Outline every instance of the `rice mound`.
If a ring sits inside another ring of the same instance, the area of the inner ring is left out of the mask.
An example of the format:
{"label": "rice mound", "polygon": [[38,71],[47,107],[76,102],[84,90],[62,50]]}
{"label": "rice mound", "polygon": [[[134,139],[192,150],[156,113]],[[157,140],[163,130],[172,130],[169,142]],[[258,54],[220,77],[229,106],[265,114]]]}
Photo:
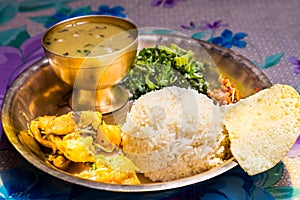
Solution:
{"label": "rice mound", "polygon": [[152,181],[168,181],[191,176],[210,169],[220,164],[230,155],[228,134],[224,132],[224,115],[225,111],[220,106],[214,105],[213,101],[204,94],[199,94],[196,90],[190,89],[186,89],[173,86],[150,92],[142,96],[134,102],[130,112],[126,115],[126,120],[122,128],[122,140],[123,150],[127,157],[133,161],[142,173]]}

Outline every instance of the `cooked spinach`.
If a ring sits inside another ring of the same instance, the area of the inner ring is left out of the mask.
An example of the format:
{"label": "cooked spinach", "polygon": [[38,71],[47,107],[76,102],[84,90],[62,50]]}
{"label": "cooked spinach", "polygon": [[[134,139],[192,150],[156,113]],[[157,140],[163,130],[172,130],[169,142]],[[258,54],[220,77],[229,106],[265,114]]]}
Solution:
{"label": "cooked spinach", "polygon": [[157,45],[154,47],[145,48],[140,51],[135,59],[131,69],[122,80],[120,84],[124,85],[131,93],[130,99],[136,99],[142,95],[153,90],[157,90],[167,86],[175,86],[188,88],[189,87],[194,89],[201,93],[207,94],[208,84],[204,77],[205,70],[208,64],[195,59],[192,51],[185,50],[172,43],[170,46]]}

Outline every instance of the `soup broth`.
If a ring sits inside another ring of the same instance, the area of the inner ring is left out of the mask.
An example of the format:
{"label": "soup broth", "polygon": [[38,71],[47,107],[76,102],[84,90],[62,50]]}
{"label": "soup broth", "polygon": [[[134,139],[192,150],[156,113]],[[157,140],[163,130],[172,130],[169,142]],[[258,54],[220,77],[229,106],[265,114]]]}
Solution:
{"label": "soup broth", "polygon": [[97,56],[109,54],[117,51],[124,48],[130,44],[136,39],[134,30],[127,30],[120,26],[112,24],[100,22],[79,22],[77,23],[73,23],[66,26],[61,27],[59,26],[48,33],[44,38],[44,44],[47,49],[52,52],[65,56],[76,57]]}

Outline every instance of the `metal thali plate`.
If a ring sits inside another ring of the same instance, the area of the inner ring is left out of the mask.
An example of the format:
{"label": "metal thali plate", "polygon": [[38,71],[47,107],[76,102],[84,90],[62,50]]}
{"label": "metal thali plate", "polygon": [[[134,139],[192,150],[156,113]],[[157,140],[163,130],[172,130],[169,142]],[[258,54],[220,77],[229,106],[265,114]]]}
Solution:
{"label": "metal thali plate", "polygon": [[[203,173],[189,177],[167,182],[152,182],[145,179],[147,178],[141,178],[142,185],[123,185],[102,183],[76,177],[71,173],[55,169],[46,164],[43,156],[35,154],[27,148],[19,141],[18,136],[19,132],[27,129],[29,122],[38,116],[47,115],[58,115],[70,111],[68,104],[68,99],[72,92],[72,88],[60,80],[53,71],[46,58],[44,58],[32,65],[19,75],[7,91],[3,102],[2,111],[2,122],[4,130],[9,140],[17,150],[26,160],[39,169],[53,176],[68,182],[96,189],[118,192],[148,192],[172,189],[189,185],[207,180],[217,176],[231,169],[237,165],[236,161],[232,158],[217,167]],[[203,41],[197,40],[198,44],[207,51],[214,61],[220,71],[228,76],[238,85],[244,96],[248,96],[254,93],[259,89],[271,87],[271,83],[261,70],[254,65],[250,60],[228,49],[209,43]],[[139,49],[154,44],[162,44],[169,41],[171,36],[163,35],[141,35]],[[183,44],[189,46],[189,42],[185,37],[178,37],[171,39],[178,44]],[[124,112],[120,109],[120,113]]]}

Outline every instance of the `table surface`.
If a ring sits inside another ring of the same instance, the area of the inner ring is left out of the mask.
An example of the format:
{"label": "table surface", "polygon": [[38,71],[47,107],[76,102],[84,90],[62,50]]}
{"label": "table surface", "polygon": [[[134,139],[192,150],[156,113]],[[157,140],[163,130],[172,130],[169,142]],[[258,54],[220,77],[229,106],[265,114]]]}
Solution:
{"label": "table surface", "polygon": [[[128,1],[122,0],[61,0],[57,1],[19,0],[1,0],[0,13],[0,105],[2,101],[6,90],[17,75],[26,68],[44,56],[40,41],[42,33],[50,26],[60,21],[71,17],[91,14],[102,15],[112,15],[127,18],[133,21],[141,28],[149,28],[156,33],[165,33],[166,29],[183,33],[190,37],[207,41],[229,48],[249,58],[265,73],[272,83],[289,84],[300,93],[300,1],[296,0],[285,1],[281,0],[254,0],[250,1],[244,0],[135,0]],[[158,193],[115,193],[90,189],[64,182],[40,171],[31,165],[11,146],[1,128],[0,133],[0,199],[106,199],[110,198],[117,199],[259,199],[300,199],[300,141],[299,137],[292,149],[278,165],[268,171],[252,177],[248,176],[239,166],[211,180],[190,186]]]}

